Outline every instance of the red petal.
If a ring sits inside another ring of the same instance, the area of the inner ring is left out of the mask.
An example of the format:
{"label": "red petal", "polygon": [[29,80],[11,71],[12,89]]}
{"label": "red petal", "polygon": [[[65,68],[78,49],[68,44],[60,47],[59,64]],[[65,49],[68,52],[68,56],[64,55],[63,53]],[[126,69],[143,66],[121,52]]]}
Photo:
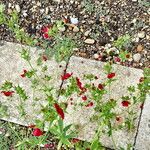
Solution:
{"label": "red petal", "polygon": [[131,103],[128,101],[122,101],[122,106],[124,107],[128,107]]}
{"label": "red petal", "polygon": [[90,107],[94,105],[93,102],[90,102],[90,103],[86,105],[86,107]]}
{"label": "red petal", "polygon": [[115,77],[115,73],[111,73],[107,75],[107,78],[111,79],[111,78]]}
{"label": "red petal", "polygon": [[48,33],[44,33],[43,36],[45,39],[48,39],[49,37]]}
{"label": "red petal", "polygon": [[43,133],[39,128],[35,128],[32,133],[34,136],[39,136],[43,135]]}
{"label": "red petal", "polygon": [[72,143],[76,143],[80,141],[79,139],[75,138],[74,137],[71,141]]}
{"label": "red petal", "polygon": [[101,91],[102,90],[104,89],[104,86],[101,84],[99,84],[98,87]]}
{"label": "red petal", "polygon": [[54,106],[59,116],[63,119],[64,119],[64,113],[62,108],[56,103],[55,102]]}
{"label": "red petal", "polygon": [[79,78],[76,78],[77,86],[78,86],[80,90],[84,90],[84,87],[82,87],[82,83],[81,83]]}
{"label": "red petal", "polygon": [[29,125],[28,128],[35,128],[37,126],[33,124],[34,125]]}
{"label": "red petal", "polygon": [[67,73],[62,76],[61,77],[62,80],[66,80],[71,77],[73,73]]}
{"label": "red petal", "polygon": [[49,143],[51,144],[46,144],[45,143],[44,148],[54,148],[55,144],[54,146],[54,143]]}
{"label": "red petal", "polygon": [[87,96],[82,96],[82,100],[85,101],[87,100]]}
{"label": "red petal", "polygon": [[143,110],[144,104],[143,102],[140,106],[141,110],[142,108]]}
{"label": "red petal", "polygon": [[8,97],[13,95],[12,94],[15,92],[13,91],[3,91],[0,93],[2,93],[6,96]]}
{"label": "red petal", "polygon": [[139,82],[143,82],[144,81],[144,77],[141,77],[139,80]]}
{"label": "red petal", "polygon": [[116,121],[118,121],[118,123],[121,119],[121,117],[116,117]]}
{"label": "red petal", "polygon": [[114,57],[114,61],[116,62],[120,62],[122,60],[118,57]]}
{"label": "red petal", "polygon": [[26,76],[27,70],[23,70],[24,73],[20,75],[20,76],[24,78]]}
{"label": "red petal", "polygon": [[48,27],[42,27],[41,30],[41,32],[46,33],[50,30],[49,29]]}
{"label": "red petal", "polygon": [[46,61],[48,60],[47,56],[43,55],[42,58],[45,62]]}

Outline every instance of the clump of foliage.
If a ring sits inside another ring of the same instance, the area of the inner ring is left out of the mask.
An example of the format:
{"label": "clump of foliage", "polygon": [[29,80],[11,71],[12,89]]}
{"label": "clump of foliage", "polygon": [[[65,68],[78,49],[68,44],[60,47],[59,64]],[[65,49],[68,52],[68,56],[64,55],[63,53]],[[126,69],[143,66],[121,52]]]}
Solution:
{"label": "clump of foliage", "polygon": [[[103,134],[111,138],[114,148],[117,149],[118,147],[115,141],[114,132],[123,129],[131,133],[135,128],[134,120],[135,120],[137,116],[134,107],[141,105],[144,103],[146,95],[150,91],[149,86],[149,73],[150,75],[149,69],[145,69],[144,76],[140,80],[137,88],[133,86],[128,87],[128,94],[121,97],[121,100],[111,99],[111,86],[117,79],[116,75],[110,62],[103,66],[104,71],[106,75],[105,79],[97,85],[94,84],[98,78],[95,74],[84,74],[83,80],[87,81],[84,85],[82,82],[82,78],[76,76],[72,73],[67,73],[65,69],[63,76],[60,77],[63,82],[67,80],[67,86],[63,89],[57,91],[50,82],[53,78],[47,73],[48,67],[45,62],[49,59],[54,56],[57,62],[67,61],[72,54],[75,43],[69,38],[62,35],[60,30],[64,25],[62,21],[58,21],[52,25],[43,27],[42,32],[42,39],[38,40],[24,32],[25,31],[18,26],[19,19],[18,15],[15,11],[9,16],[4,15],[4,6],[0,4],[0,25],[5,24],[14,34],[18,41],[29,46],[29,48],[22,48],[20,52],[20,56],[31,68],[27,70],[24,69],[20,77],[28,79],[31,83],[31,87],[28,87],[33,91],[37,91],[43,96],[42,99],[47,102],[45,105],[40,104],[40,109],[39,114],[42,114],[43,118],[34,120],[34,124],[28,126],[31,135],[22,139],[20,134],[16,134],[17,138],[15,144],[15,148],[20,149],[40,149],[40,147],[51,148],[51,144],[49,140],[49,135],[53,135],[58,142],[57,149],[59,150],[63,147],[65,149],[74,149],[79,150],[83,149],[90,150],[88,149],[94,150],[103,149],[102,144],[100,140]],[[98,126],[95,132],[93,139],[89,142],[84,142],[78,139],[78,135],[84,126],[77,124],[73,124],[65,125],[65,115],[68,105],[73,105],[74,111],[79,106],[83,109],[92,109],[96,112],[89,119],[92,123],[96,122]],[[6,81],[0,86],[1,93],[8,101],[13,99],[14,96],[19,99],[18,109],[21,117],[25,119],[27,113],[25,109],[25,104],[29,98],[28,95],[23,87],[10,81]],[[32,58],[30,48],[32,46],[37,46],[38,42],[45,49],[44,53],[40,54],[36,61],[36,67],[32,65]],[[127,47],[130,42],[130,35],[124,35],[114,42],[114,46],[121,50]],[[8,116],[7,111],[8,107],[0,103],[0,114],[5,117]],[[127,51],[123,51],[120,55],[122,62],[126,60]],[[124,109],[123,113],[118,113],[114,110],[121,105]],[[63,102],[59,102],[54,93],[57,95],[59,93],[64,98]],[[81,100],[78,102],[73,102],[72,97],[74,94]],[[39,97],[34,94],[32,99],[36,102],[39,101]],[[103,97],[107,94],[108,96],[107,100],[103,100]],[[126,146],[131,150],[132,146],[130,143]],[[134,96],[137,90],[139,91],[138,96]],[[92,4],[92,7],[90,11],[93,11],[94,6]],[[15,132],[12,127],[10,128]],[[40,70],[40,76],[38,73]],[[121,101],[121,103],[117,102]]]}

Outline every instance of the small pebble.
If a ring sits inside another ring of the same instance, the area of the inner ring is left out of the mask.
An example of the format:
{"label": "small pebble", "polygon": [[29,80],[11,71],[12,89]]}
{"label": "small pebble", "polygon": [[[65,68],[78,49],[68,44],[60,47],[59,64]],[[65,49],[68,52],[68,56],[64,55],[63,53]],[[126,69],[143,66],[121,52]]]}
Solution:
{"label": "small pebble", "polygon": [[20,12],[20,6],[19,5],[15,5],[15,8],[17,12]]}
{"label": "small pebble", "polygon": [[76,26],[73,28],[73,32],[79,32],[79,28]]}
{"label": "small pebble", "polygon": [[95,40],[93,39],[86,39],[84,42],[87,44],[94,44]]}
{"label": "small pebble", "polygon": [[150,15],[150,7],[147,11],[148,15]]}
{"label": "small pebble", "polygon": [[70,20],[72,24],[78,24],[78,18],[74,18],[70,17]]}
{"label": "small pebble", "polygon": [[138,37],[140,38],[144,38],[145,37],[145,33],[146,32],[142,31],[138,33]]}
{"label": "small pebble", "polygon": [[92,31],[89,30],[85,32],[84,35],[85,36],[87,37],[90,33]]}
{"label": "small pebble", "polygon": [[97,54],[94,54],[94,59],[98,59],[99,58],[99,54],[95,53]]}
{"label": "small pebble", "polygon": [[136,50],[138,51],[136,52],[140,52],[143,51],[143,46],[140,44],[138,45]]}
{"label": "small pebble", "polygon": [[133,59],[135,62],[139,62],[141,58],[141,54],[137,53],[133,55]]}
{"label": "small pebble", "polygon": [[60,29],[59,27],[59,31],[63,32],[67,29],[65,27],[61,27]]}

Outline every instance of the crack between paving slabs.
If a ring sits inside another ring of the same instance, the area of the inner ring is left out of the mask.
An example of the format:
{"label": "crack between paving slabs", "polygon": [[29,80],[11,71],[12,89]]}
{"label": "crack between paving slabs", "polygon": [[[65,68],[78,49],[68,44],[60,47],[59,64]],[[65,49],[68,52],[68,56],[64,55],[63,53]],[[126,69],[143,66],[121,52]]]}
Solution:
{"label": "crack between paving slabs", "polygon": [[[135,150],[135,147],[138,135],[139,131],[139,129],[140,125],[143,112],[144,107],[143,108],[143,110],[142,108],[139,116],[139,118],[136,132],[134,139],[133,148],[133,150]],[[144,100],[143,107],[145,104],[145,101]]]}
{"label": "crack between paving slabs", "polygon": [[[73,55],[73,54],[69,57],[64,70],[63,75],[66,74],[68,66],[70,62],[70,60]],[[64,81],[63,79],[59,88],[59,92],[57,98],[59,99],[60,94],[62,87],[64,83]],[[108,147],[102,146],[107,150],[115,150]]]}
{"label": "crack between paving slabs", "polygon": [[[68,59],[66,63],[66,65],[64,71],[63,70],[63,75],[65,75],[69,64],[70,60],[73,55],[73,53]],[[59,98],[61,92],[64,81],[63,79],[60,85],[58,94],[57,98],[59,99]]]}

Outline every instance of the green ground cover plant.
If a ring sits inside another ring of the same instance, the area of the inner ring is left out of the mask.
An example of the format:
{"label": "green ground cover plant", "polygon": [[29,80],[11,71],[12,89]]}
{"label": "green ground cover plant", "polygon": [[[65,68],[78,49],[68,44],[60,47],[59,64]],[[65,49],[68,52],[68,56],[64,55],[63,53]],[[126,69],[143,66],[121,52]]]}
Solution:
{"label": "green ground cover plant", "polygon": [[[103,96],[106,94],[110,95],[110,87],[117,79],[112,67],[112,62],[108,62],[104,67],[104,71],[106,75],[106,79],[104,83],[101,83],[97,86],[93,85],[93,81],[97,79],[94,74],[85,74],[84,78],[90,81],[83,86],[80,77],[76,77],[71,73],[66,72],[61,76],[61,80],[69,82],[68,86],[57,93],[66,98],[63,102],[59,102],[53,95],[54,87],[44,83],[51,80],[52,77],[45,73],[47,66],[41,66],[44,62],[54,57],[57,62],[66,61],[67,63],[73,52],[73,48],[75,48],[75,43],[72,39],[61,34],[59,30],[64,26],[64,22],[58,21],[51,25],[45,26],[41,29],[42,39],[35,39],[34,36],[30,36],[22,30],[18,24],[19,15],[14,11],[10,16],[6,16],[4,12],[4,6],[0,4],[0,25],[3,24],[7,26],[14,34],[18,42],[29,46],[29,48],[22,48],[20,51],[20,57],[25,60],[30,67],[30,70],[24,70],[20,77],[29,79],[31,82],[31,89],[37,90],[45,95],[46,106],[42,106],[41,111],[43,115],[43,120],[36,119],[34,125],[29,125],[27,130],[29,130],[25,137],[17,133],[13,129],[10,123],[8,128],[15,132],[15,148],[19,150],[36,149],[40,149],[42,146],[46,148],[50,148],[53,146],[49,141],[49,135],[53,135],[57,142],[57,149],[59,150],[63,148],[67,150],[73,148],[77,150],[102,150],[104,149],[100,141],[102,134],[106,134],[111,137],[114,148],[117,149],[113,132],[122,129],[126,129],[127,132],[132,132],[135,127],[134,121],[136,118],[136,113],[133,108],[134,106],[139,105],[141,110],[142,109],[147,93],[149,93],[150,69],[146,68],[144,71],[144,76],[139,81],[138,87],[128,87],[128,91],[130,94],[122,97],[122,107],[126,108],[125,112],[122,112],[127,114],[122,123],[122,114],[117,114],[114,110],[118,105],[116,100],[112,99],[108,99],[108,101],[102,101]],[[68,100],[73,94],[78,94],[82,99],[82,101],[74,106],[74,109],[79,106],[83,108],[94,108],[96,113],[90,118],[90,122],[97,122],[98,127],[91,142],[84,141],[84,142],[77,138],[79,133],[82,128],[78,125],[71,124],[66,126],[64,123],[66,108],[67,110]],[[12,81],[6,81],[0,86],[1,94],[9,99],[17,94],[20,102],[18,109],[22,118],[26,115],[24,107],[24,102],[29,98],[25,90],[21,86],[11,82]],[[34,68],[31,62],[31,52],[30,47],[39,47],[39,44],[45,51],[40,54],[36,62],[39,67],[41,67],[41,74],[45,74],[44,78],[37,74],[37,68]],[[130,43],[130,35],[126,35],[119,38],[114,44],[120,51]],[[0,111],[1,117],[5,116],[9,116],[6,105],[0,103]],[[121,61],[124,62],[127,58],[128,51],[121,51],[119,56]],[[133,149],[132,145],[128,142],[128,150]],[[47,131],[44,131],[44,127],[46,122],[48,123]],[[136,89],[139,94],[135,97]],[[1,142],[3,142],[3,137],[1,134]],[[39,98],[35,97],[33,98],[35,101]],[[93,7],[88,9],[92,11]],[[119,147],[122,150],[125,148]],[[88,91],[89,96],[86,95]]]}

